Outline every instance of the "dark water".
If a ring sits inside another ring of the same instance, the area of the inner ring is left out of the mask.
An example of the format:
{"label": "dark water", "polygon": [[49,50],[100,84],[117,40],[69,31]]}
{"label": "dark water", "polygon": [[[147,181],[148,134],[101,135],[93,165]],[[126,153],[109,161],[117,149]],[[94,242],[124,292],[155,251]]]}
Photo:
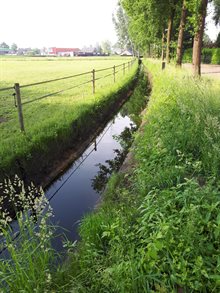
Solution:
{"label": "dark water", "polygon": [[73,163],[73,165],[66,171],[64,175],[55,182],[52,185],[46,192],[46,196],[49,200],[54,213],[53,224],[57,225],[56,235],[60,235],[55,238],[53,245],[57,251],[62,251],[62,240],[67,239],[73,241],[79,239],[78,228],[80,221],[87,213],[92,212],[100,199],[100,195],[92,186],[92,180],[97,174],[99,170],[98,164],[105,164],[106,160],[113,160],[116,156],[115,149],[121,150],[121,145],[113,137],[119,135],[127,128],[131,128],[133,124],[131,120],[127,115],[123,117],[120,113],[115,116],[114,120],[110,121],[101,134],[96,139],[97,148],[95,148],[95,144],[90,145],[79,159]]}

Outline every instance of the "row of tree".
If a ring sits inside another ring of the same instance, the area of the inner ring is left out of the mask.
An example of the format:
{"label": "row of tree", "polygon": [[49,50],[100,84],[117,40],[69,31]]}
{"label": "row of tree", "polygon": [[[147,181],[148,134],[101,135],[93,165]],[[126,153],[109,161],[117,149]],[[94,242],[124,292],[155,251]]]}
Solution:
{"label": "row of tree", "polygon": [[8,44],[4,42],[3,42],[1,43],[0,44],[0,48],[9,49],[7,50],[17,51],[18,47],[14,42],[10,47]]}
{"label": "row of tree", "polygon": [[168,64],[170,61],[171,51],[176,50],[176,64],[181,67],[183,52],[184,45],[193,46],[193,57],[194,73],[199,76],[201,72],[200,66],[201,62],[201,53],[208,2],[212,2],[214,9],[214,20],[216,25],[220,23],[220,0],[141,0],[121,0],[116,15],[113,19],[119,39],[119,43],[123,45],[144,51],[151,50],[152,46],[158,50],[164,61],[165,57]]}
{"label": "row of tree", "polygon": [[[18,47],[14,42],[10,47],[7,43],[3,42],[1,43],[0,44],[0,48],[7,49],[15,53],[22,53],[28,51],[29,54],[32,55],[39,55],[41,52],[42,51],[45,55],[48,54],[48,49],[45,47],[41,50],[37,48],[32,48],[34,49],[28,48],[24,49],[18,48]],[[104,40],[101,44],[101,46],[98,42],[93,48],[90,44],[89,48],[88,46],[84,46],[82,49],[82,51],[93,51],[94,53],[101,54],[111,54],[112,52],[112,46],[110,41],[108,40]]]}

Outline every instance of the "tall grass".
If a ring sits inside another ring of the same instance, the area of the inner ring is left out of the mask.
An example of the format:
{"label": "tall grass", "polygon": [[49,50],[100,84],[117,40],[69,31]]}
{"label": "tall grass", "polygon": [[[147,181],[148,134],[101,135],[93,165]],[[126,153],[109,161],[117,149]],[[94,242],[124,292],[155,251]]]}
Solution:
{"label": "tall grass", "polygon": [[[1,238],[1,251],[3,251],[0,255],[0,284],[1,292],[11,292],[15,293],[20,292],[52,292],[47,290],[51,287],[52,278],[51,275],[54,269],[54,265],[56,260],[55,255],[50,243],[54,229],[49,224],[49,219],[52,213],[47,201],[43,194],[42,190],[38,189],[33,186],[25,188],[23,183],[17,176],[13,182],[5,180],[3,184],[4,193],[13,203],[16,214],[14,218],[18,224],[11,226],[13,220],[9,211],[5,210],[1,212],[1,220],[0,224]],[[15,225],[15,229],[11,228]],[[38,197],[35,196],[37,192]]]}
{"label": "tall grass", "polygon": [[165,71],[161,71],[160,65],[155,62],[145,61],[146,66],[153,76],[153,89],[151,97],[141,130],[136,137],[133,150],[137,165],[126,174],[114,175],[111,179],[104,197],[104,202],[96,213],[85,218],[81,225],[80,232],[82,240],[78,247],[78,253],[73,256],[71,265],[66,271],[69,281],[71,276],[70,288],[78,292],[218,292],[220,288],[220,268],[219,264],[220,242],[220,215],[219,211],[220,201],[219,185],[220,157],[219,147],[220,143],[220,113],[219,86],[212,81],[203,79],[195,79],[186,72],[169,67]]}

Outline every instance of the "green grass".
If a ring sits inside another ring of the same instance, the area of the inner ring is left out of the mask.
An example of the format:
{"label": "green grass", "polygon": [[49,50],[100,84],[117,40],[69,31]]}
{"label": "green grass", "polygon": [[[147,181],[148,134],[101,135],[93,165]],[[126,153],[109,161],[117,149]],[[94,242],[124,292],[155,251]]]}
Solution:
{"label": "green grass", "polygon": [[[120,293],[161,292],[219,292],[220,288],[220,211],[220,194],[219,190],[220,174],[220,103],[219,96],[220,86],[216,81],[207,79],[195,79],[186,71],[182,71],[171,66],[167,66],[166,70],[162,72],[160,63],[144,60],[145,64],[152,75],[153,88],[147,111],[144,115],[142,127],[136,136],[132,150],[136,164],[127,174],[114,174],[109,182],[101,204],[96,212],[85,217],[80,226],[81,241],[77,246],[77,250],[69,252],[68,260],[62,268],[51,274],[51,281],[48,290],[52,292],[116,292]],[[143,88],[139,91],[144,95]]]}
{"label": "green grass", "polygon": [[161,71],[161,67],[158,62],[144,61],[153,78],[153,89],[147,112],[144,117],[144,123],[135,140],[133,151],[136,161],[136,166],[127,174],[114,175],[109,183],[102,204],[97,212],[86,217],[81,224],[80,233],[82,240],[79,244],[77,253],[73,254],[68,266],[62,270],[64,274],[57,276],[57,283],[69,285],[68,291],[79,292],[177,292],[181,289],[185,292],[218,292],[220,288],[220,246],[220,215],[219,211],[220,201],[219,185],[220,157],[220,115],[219,84],[207,79],[195,79],[186,71],[181,71],[169,65],[165,71]]}
{"label": "green grass", "polygon": [[[10,167],[15,165],[15,160],[19,158],[25,161],[29,160],[33,157],[33,153],[37,151],[40,153],[48,149],[49,142],[58,140],[58,136],[62,138],[71,134],[70,128],[73,122],[86,115],[88,111],[101,106],[102,102],[115,93],[127,83],[134,75],[137,69],[137,65],[130,71],[126,70],[126,75],[123,77],[123,70],[116,74],[116,84],[113,83],[113,76],[96,81],[96,94],[92,95],[92,81],[90,84],[29,104],[23,106],[23,112],[26,135],[21,134],[19,128],[17,110],[14,105],[13,95],[13,89],[5,92],[0,92],[0,118],[7,120],[0,124],[1,141],[0,150],[0,169],[7,171]],[[72,75],[79,73],[90,71],[94,68],[98,70],[127,62],[131,59],[123,58],[73,58],[67,59],[57,58],[7,58],[0,58],[1,68],[1,88],[12,86],[16,81],[21,85]],[[87,76],[36,86],[21,89],[22,102],[30,101],[43,95],[73,86],[91,79],[93,74],[88,74]],[[113,72],[112,68],[110,70],[97,73],[96,79]],[[88,117],[88,124],[90,122]]]}

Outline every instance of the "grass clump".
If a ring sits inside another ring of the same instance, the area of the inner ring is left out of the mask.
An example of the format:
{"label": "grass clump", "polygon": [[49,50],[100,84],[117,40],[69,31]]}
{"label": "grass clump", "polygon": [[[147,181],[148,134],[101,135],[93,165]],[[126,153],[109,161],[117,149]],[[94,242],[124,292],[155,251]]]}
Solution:
{"label": "grass clump", "polygon": [[151,97],[141,130],[136,136],[133,151],[136,161],[136,166],[127,174],[113,175],[110,181],[102,204],[97,212],[86,217],[81,224],[80,233],[82,240],[78,247],[78,253],[73,255],[71,264],[65,272],[66,276],[72,276],[68,287],[78,292],[212,292],[218,292],[220,288],[220,245],[220,201],[219,184],[220,154],[219,150],[220,140],[219,124],[220,120],[220,102],[218,98],[219,86],[212,81],[203,79],[194,79],[186,72],[169,67],[163,73],[156,62],[145,61],[146,66],[153,76],[153,89]]}
{"label": "grass clump", "polygon": [[[1,235],[1,239],[0,248],[1,252],[0,257],[0,284],[1,292],[48,292],[52,282],[52,275],[56,258],[55,253],[51,247],[51,239],[53,234],[53,230],[48,221],[52,214],[51,210],[46,199],[43,194],[42,190],[36,188],[33,185],[25,188],[23,183],[17,176],[13,181],[5,180],[1,187],[5,196],[13,203],[15,214],[12,219],[11,212],[6,209],[1,211],[0,231]],[[16,224],[14,221],[16,218]]]}

